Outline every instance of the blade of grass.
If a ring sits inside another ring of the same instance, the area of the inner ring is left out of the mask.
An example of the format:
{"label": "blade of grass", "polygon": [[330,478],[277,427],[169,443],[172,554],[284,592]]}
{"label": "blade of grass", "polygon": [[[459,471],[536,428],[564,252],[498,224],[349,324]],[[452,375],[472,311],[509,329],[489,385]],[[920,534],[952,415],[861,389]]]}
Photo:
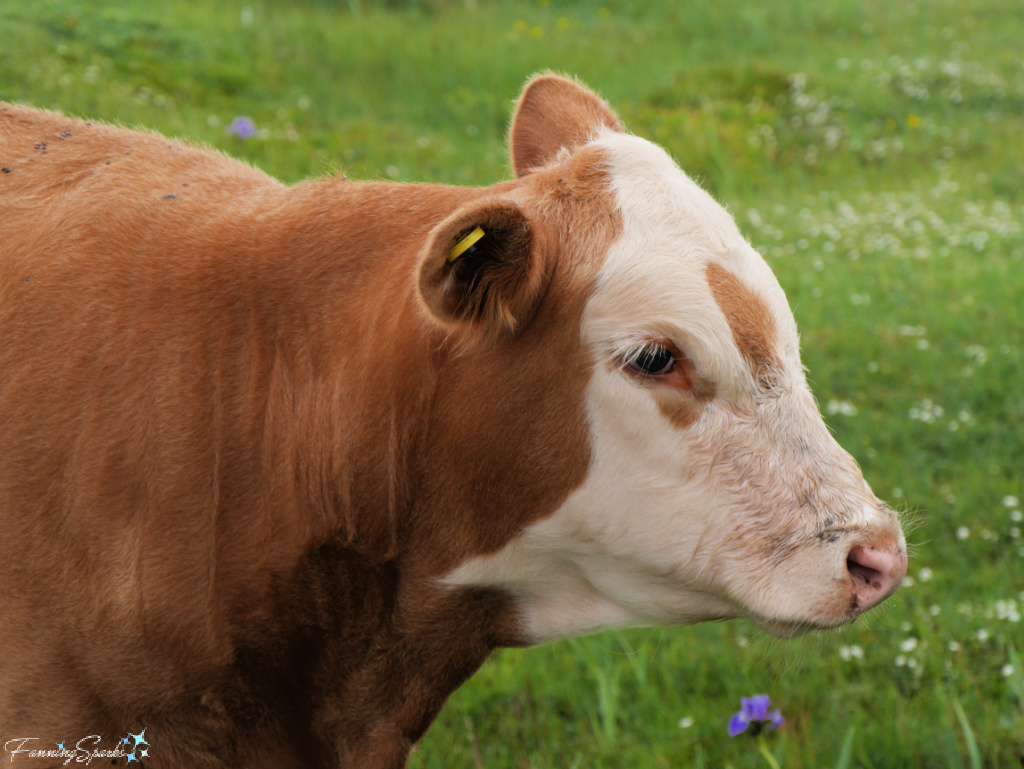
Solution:
{"label": "blade of grass", "polygon": [[851,725],[847,732],[838,757],[835,764],[834,769],[848,769],[852,758],[852,752],[856,728]]}
{"label": "blade of grass", "polygon": [[764,740],[759,738],[759,751],[771,768],[772,769],[780,769],[779,761],[776,758],[769,750]]}
{"label": "blade of grass", "polygon": [[1021,719],[1024,721],[1024,670],[1022,670],[1019,658],[1014,647],[1010,645],[1008,654],[1013,671],[1009,678],[1009,684],[1013,692],[1016,697]]}
{"label": "blade of grass", "polygon": [[966,715],[958,700],[954,699],[952,702],[956,715],[962,729],[970,760],[971,769],[981,769],[982,763],[980,754],[974,734]]}

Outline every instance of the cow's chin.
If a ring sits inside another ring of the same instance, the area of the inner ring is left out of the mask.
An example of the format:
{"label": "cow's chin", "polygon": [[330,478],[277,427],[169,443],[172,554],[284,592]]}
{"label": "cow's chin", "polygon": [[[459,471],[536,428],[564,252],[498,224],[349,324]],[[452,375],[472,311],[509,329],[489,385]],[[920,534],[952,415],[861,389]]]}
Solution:
{"label": "cow's chin", "polygon": [[773,637],[781,639],[789,639],[804,635],[811,632],[835,629],[842,627],[854,621],[862,612],[855,610],[841,610],[833,612],[829,611],[804,617],[790,617],[768,616],[755,614],[748,615],[750,620],[761,629]]}
{"label": "cow's chin", "polygon": [[754,622],[759,628],[775,638],[786,640],[795,638],[811,632],[832,629],[846,624],[850,620],[844,620],[822,623],[803,620],[767,619],[754,618]]}

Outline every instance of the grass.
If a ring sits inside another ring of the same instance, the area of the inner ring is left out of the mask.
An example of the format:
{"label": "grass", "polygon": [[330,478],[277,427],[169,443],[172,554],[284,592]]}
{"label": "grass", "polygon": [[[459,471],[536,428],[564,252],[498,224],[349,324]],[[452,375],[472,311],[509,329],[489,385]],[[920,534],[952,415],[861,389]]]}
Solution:
{"label": "grass", "polygon": [[[341,170],[351,176],[487,184],[508,177],[504,137],[512,99],[529,73],[546,68],[575,73],[605,94],[632,130],[664,145],[728,207],[777,272],[801,326],[805,362],[827,421],[881,497],[911,511],[916,524],[908,585],[886,607],[842,632],[780,644],[741,622],[621,632],[496,654],[455,696],[412,758],[412,767],[765,767],[1010,767],[1024,764],[1024,629],[1024,507],[1024,259],[1024,16],[1014,0],[937,0],[915,3],[842,0],[714,3],[437,0],[379,2],[126,0],[116,3],[40,0],[0,5],[0,97],[193,138],[248,160],[287,181]],[[754,739],[728,739],[725,727],[739,697],[767,691],[788,720],[783,730]],[[225,127],[240,114],[253,118],[261,134],[248,142],[225,134]]]}

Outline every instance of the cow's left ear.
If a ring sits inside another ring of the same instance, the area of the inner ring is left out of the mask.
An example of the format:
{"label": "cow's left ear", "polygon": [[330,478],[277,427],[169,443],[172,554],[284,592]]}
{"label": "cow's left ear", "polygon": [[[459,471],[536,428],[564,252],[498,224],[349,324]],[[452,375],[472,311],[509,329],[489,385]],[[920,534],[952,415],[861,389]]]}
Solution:
{"label": "cow's left ear", "polygon": [[624,130],[615,112],[597,95],[578,81],[550,73],[536,75],[526,84],[516,106],[509,133],[509,147],[513,169],[517,177],[522,177],[534,169],[551,162],[562,148],[571,150],[585,143],[603,127],[620,132]]}
{"label": "cow's left ear", "polygon": [[517,203],[507,198],[489,198],[465,205],[433,229],[421,256],[419,279],[420,294],[431,313],[446,325],[469,326],[479,331],[513,335],[526,326],[533,317],[547,284],[552,257],[552,245],[539,227],[533,224]]}

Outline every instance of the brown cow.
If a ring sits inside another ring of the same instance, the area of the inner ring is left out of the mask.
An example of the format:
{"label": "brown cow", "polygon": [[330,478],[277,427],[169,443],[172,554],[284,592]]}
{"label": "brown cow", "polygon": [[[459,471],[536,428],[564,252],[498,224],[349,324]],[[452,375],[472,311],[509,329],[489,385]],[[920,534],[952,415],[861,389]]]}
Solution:
{"label": "brown cow", "polygon": [[606,103],[572,80],[546,74],[530,81],[519,101],[509,137],[515,180],[479,189],[327,179],[288,187],[224,156],[164,138],[0,104],[0,739],[13,760],[31,767],[60,766],[81,737],[96,749],[115,748],[153,767],[400,767],[447,698],[496,647],[529,644],[606,627],[744,616],[779,636],[848,622],[895,590],[906,570],[905,542],[894,514],[874,497],[852,459],[831,439],[805,383],[793,318],[772,273],[725,213],[657,147],[624,131]]}

